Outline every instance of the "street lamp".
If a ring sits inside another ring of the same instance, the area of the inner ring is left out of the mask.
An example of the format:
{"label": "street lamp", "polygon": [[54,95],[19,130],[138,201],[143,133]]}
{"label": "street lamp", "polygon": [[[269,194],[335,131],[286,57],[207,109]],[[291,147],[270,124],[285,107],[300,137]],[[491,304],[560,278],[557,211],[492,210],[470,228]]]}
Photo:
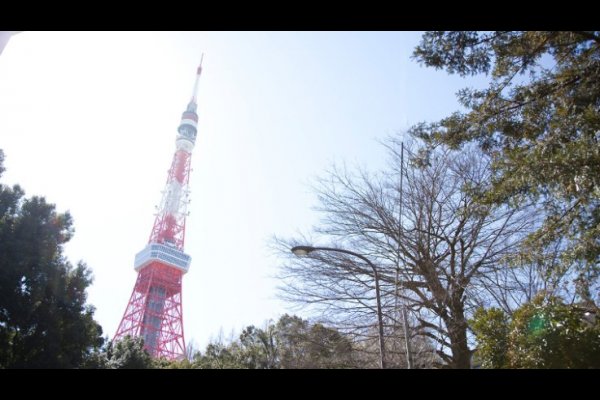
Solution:
{"label": "street lamp", "polygon": [[380,368],[385,369],[384,333],[383,328],[383,319],[382,315],[380,293],[378,273],[376,268],[373,263],[364,256],[360,254],[347,250],[335,248],[323,247],[301,246],[296,246],[291,249],[291,252],[297,256],[305,256],[314,251],[324,251],[337,252],[352,255],[359,258],[367,263],[372,268],[374,275],[376,298],[379,335],[380,359]]}

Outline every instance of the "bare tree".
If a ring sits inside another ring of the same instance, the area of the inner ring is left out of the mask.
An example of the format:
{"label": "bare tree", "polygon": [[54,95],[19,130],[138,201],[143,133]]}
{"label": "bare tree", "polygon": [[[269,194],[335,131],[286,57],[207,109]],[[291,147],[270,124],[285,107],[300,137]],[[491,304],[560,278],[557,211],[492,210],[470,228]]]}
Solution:
{"label": "bare tree", "polygon": [[[351,174],[347,168],[332,168],[315,186],[319,201],[318,209],[324,217],[315,231],[320,246],[325,241],[335,246],[360,252],[378,266],[387,336],[403,321],[397,321],[397,295],[410,311],[412,324],[411,337],[427,337],[436,344],[437,354],[448,366],[455,368],[469,368],[471,352],[468,341],[468,319],[474,308],[490,297],[484,284],[507,268],[504,260],[513,253],[534,220],[529,211],[479,205],[476,200],[490,182],[489,161],[474,150],[452,151],[446,148],[439,148],[430,153],[427,160],[411,157],[411,168],[400,168],[399,142],[391,138],[387,145],[391,158],[389,171],[373,174],[360,169]],[[328,322],[358,337],[371,337],[375,314],[373,272],[357,259],[334,253],[314,252],[305,258],[290,257],[280,270],[282,297],[296,304],[310,307],[319,312]],[[308,244],[306,237],[287,240],[275,239],[280,250],[289,252],[290,245]],[[399,173],[404,170],[402,193]]]}
{"label": "bare tree", "polygon": [[[406,369],[408,360],[406,356],[404,331],[403,326],[399,325],[395,327],[388,327],[385,337],[386,351],[386,368],[397,369]],[[412,368],[422,369],[425,368],[438,368],[443,365],[442,361],[437,354],[435,345],[433,341],[427,337],[423,336],[413,336],[411,339],[411,352],[413,364]],[[371,327],[373,337],[366,336],[355,340],[354,351],[356,353],[357,365],[361,368],[380,368],[378,351],[379,349],[376,327]]]}
{"label": "bare tree", "polygon": [[192,361],[193,360],[195,355],[199,352],[196,342],[192,339],[186,343],[186,348],[185,357],[188,361]]}

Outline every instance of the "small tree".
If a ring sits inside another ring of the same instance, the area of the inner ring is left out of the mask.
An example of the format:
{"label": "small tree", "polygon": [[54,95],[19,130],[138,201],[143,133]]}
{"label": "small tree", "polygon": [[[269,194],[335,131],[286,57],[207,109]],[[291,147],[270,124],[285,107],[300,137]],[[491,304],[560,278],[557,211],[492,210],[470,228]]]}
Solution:
{"label": "small tree", "polygon": [[533,301],[520,307],[511,318],[498,309],[482,310],[477,313],[473,322],[473,328],[478,340],[477,355],[485,368],[600,368],[600,320],[598,316],[599,309],[594,305],[566,305],[557,297],[546,298],[541,294]]}
{"label": "small tree", "polygon": [[318,323],[313,324],[296,316],[290,316],[286,314],[281,317],[276,324],[268,323],[264,329],[248,326],[241,333],[238,340],[225,344],[220,340],[209,344],[204,353],[197,354],[194,359],[193,366],[197,368],[226,369],[238,368],[255,369],[345,368],[356,367],[354,345],[350,339],[334,329],[326,327]]}
{"label": "small tree", "polygon": [[134,337],[136,338],[128,336],[116,342],[110,342],[106,350],[106,368],[113,369],[146,369],[153,368],[155,365],[150,355],[144,347],[144,340],[140,337]]}
{"label": "small tree", "polygon": [[501,310],[496,308],[492,308],[488,310],[482,308],[477,310],[471,323],[472,330],[476,334],[478,342],[475,357],[483,368],[491,368],[495,369],[504,368],[508,365],[507,355],[508,349],[509,317]]}
{"label": "small tree", "polygon": [[272,369],[279,368],[278,350],[275,337],[276,333],[275,328],[272,324],[268,324],[264,329],[258,329],[254,326],[249,326],[244,329],[239,337],[240,355],[242,364],[251,369]]}
{"label": "small tree", "polygon": [[204,353],[199,352],[194,357],[192,364],[193,368],[208,369],[244,369],[248,368],[242,361],[240,355],[240,348],[238,343],[225,344],[219,341],[217,342],[208,344]]}
{"label": "small tree", "polygon": [[341,334],[338,330],[327,327],[319,323],[312,324],[308,321],[296,316],[290,316],[286,314],[281,317],[276,325],[276,336],[281,362],[281,368],[292,369],[341,368],[355,368],[357,365],[354,345],[349,338]]}

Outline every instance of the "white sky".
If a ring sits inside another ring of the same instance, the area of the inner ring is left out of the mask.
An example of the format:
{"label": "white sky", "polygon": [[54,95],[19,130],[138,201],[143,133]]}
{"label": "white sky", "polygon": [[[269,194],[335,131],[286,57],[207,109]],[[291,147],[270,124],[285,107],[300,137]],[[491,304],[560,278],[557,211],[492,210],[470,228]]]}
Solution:
{"label": "white sky", "polygon": [[135,283],[134,255],[146,245],[175,147],[174,142],[180,117],[190,98],[196,66],[203,51],[205,55],[198,99],[198,137],[192,159],[191,192],[185,249],[192,257],[192,265],[183,285],[185,339],[203,347],[222,329],[226,334],[250,324],[260,325],[289,310],[275,298],[277,258],[268,247],[272,235],[288,237],[317,223],[319,217],[311,208],[317,203],[307,184],[333,162],[357,163],[374,169],[382,167],[386,152],[376,141],[426,119],[433,122],[458,108],[454,93],[467,84],[458,77],[420,66],[409,58],[421,35],[415,32],[101,32],[24,32],[12,38],[0,57],[0,146],[6,154],[4,184],[20,184],[28,195],[43,195],[61,211],[69,210],[74,218],[76,234],[65,250],[71,262],[85,261],[95,274],[88,301],[97,307],[95,318],[112,339]]}

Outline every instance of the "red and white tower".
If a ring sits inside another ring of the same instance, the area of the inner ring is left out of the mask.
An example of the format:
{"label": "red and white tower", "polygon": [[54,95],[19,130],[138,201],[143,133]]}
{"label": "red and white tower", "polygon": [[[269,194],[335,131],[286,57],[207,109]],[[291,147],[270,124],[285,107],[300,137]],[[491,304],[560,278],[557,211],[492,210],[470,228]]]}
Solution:
{"label": "red and white tower", "polygon": [[113,340],[119,340],[128,335],[142,337],[145,343],[145,347],[153,357],[164,357],[168,359],[176,359],[184,357],[185,353],[182,306],[182,277],[189,269],[191,257],[184,252],[185,226],[189,193],[188,186],[190,171],[191,154],[195,144],[198,118],[196,97],[198,84],[201,73],[201,61],[197,71],[192,97],[182,116],[176,139],[176,149],[168,175],[166,185],[147,246],[135,256],[134,268],[138,273],[137,280],[125,312]]}

